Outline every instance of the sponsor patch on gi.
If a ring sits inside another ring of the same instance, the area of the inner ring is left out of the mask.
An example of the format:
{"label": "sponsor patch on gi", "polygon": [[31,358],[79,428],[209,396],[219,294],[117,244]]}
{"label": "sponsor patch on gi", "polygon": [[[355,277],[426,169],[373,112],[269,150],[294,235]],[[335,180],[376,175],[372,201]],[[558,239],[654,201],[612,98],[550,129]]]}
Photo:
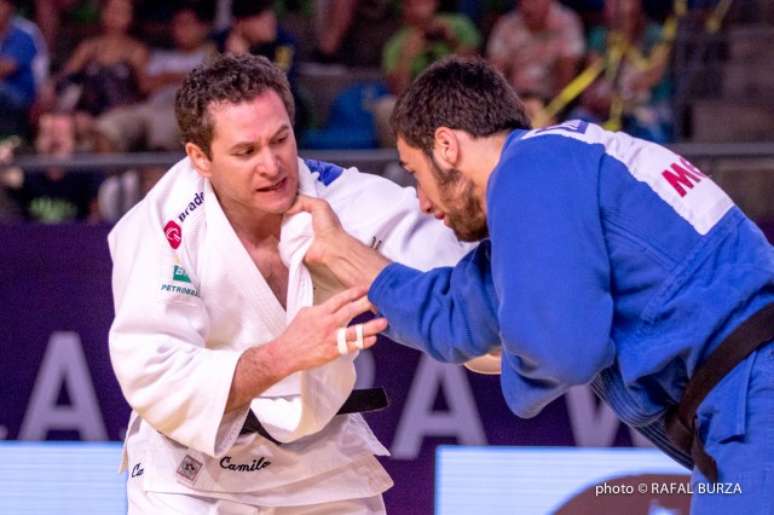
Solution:
{"label": "sponsor patch on gi", "polygon": [[566,131],[581,134],[585,134],[589,123],[581,120],[569,120],[569,121],[559,124],[535,130],[533,134],[541,134],[550,131]]}
{"label": "sponsor patch on gi", "polygon": [[[199,293],[197,289],[193,287],[191,280],[184,268],[178,265],[173,265],[172,270],[172,283],[165,283],[161,285],[161,291],[175,294],[179,294],[194,297],[199,297]],[[173,283],[187,283],[188,286],[183,286]]]}
{"label": "sponsor patch on gi", "polygon": [[197,289],[193,288],[182,287],[177,285],[171,284],[161,284],[161,291],[185,295],[193,297],[199,297],[199,293]]}
{"label": "sponsor patch on gi", "polygon": [[177,471],[178,476],[188,481],[193,483],[201,470],[203,466],[203,464],[189,455],[185,455],[178,468]]}
{"label": "sponsor patch on gi", "polygon": [[131,473],[131,477],[133,478],[142,476],[144,472],[144,470],[141,463],[138,463],[133,466]]}
{"label": "sponsor patch on gi", "polygon": [[176,249],[179,247],[182,240],[182,230],[180,226],[174,221],[170,220],[164,227],[164,233],[166,238],[172,249]]}
{"label": "sponsor patch on gi", "polygon": [[172,280],[175,281],[181,282],[192,283],[184,268],[177,265],[173,265],[173,269]]}
{"label": "sponsor patch on gi", "polygon": [[179,213],[177,219],[182,224],[188,216],[204,203],[204,192],[197,192],[194,196],[192,200],[188,203],[184,210]]}

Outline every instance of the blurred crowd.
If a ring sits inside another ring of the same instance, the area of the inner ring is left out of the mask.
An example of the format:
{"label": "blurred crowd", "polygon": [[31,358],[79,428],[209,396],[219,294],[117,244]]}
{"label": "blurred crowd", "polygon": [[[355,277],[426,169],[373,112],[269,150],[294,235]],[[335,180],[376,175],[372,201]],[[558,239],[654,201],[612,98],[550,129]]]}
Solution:
{"label": "blurred crowd", "polygon": [[[83,153],[181,150],[174,114],[174,95],[185,74],[216,52],[263,54],[287,72],[297,104],[296,130],[301,148],[370,148],[393,145],[388,120],[397,96],[431,63],[449,54],[481,55],[500,69],[525,102],[537,127],[572,118],[582,118],[659,142],[671,141],[671,96],[670,51],[674,34],[665,22],[673,11],[672,1],[614,0],[463,0],[451,1],[429,0],[177,0],[158,2],[143,0],[0,0],[0,156],[28,152],[63,158]],[[0,173],[0,220],[28,220],[52,223],[76,220],[113,221],[151,186],[164,170],[147,169],[107,177],[105,173],[50,170],[40,174],[8,169]],[[337,74],[346,78],[330,103],[323,108],[315,98],[316,88]]]}

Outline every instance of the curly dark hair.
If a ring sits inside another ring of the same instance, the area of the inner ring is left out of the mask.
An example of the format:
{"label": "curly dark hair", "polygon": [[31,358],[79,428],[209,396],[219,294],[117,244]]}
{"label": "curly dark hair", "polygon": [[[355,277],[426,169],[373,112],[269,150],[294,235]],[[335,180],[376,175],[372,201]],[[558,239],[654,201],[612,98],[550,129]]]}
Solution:
{"label": "curly dark hair", "polygon": [[451,56],[438,61],[423,71],[400,97],[391,116],[391,124],[396,136],[400,136],[409,145],[432,155],[435,130],[442,126],[465,131],[475,137],[486,137],[506,130],[530,128],[530,123],[522,103],[510,85],[497,70],[480,58]]}
{"label": "curly dark hair", "polygon": [[251,100],[268,90],[273,90],[280,96],[292,123],[295,113],[295,105],[288,81],[284,72],[264,57],[251,55],[218,55],[208,62],[192,70],[186,78],[177,93],[175,101],[175,115],[184,141],[196,144],[210,157],[210,146],[212,141],[214,126],[209,108],[213,103],[226,102],[235,104]]}

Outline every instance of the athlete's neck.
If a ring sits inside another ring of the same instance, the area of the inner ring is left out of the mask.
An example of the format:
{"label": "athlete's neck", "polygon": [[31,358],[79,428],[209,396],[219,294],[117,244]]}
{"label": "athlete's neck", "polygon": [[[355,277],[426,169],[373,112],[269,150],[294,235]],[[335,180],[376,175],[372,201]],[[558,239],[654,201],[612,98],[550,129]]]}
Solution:
{"label": "athlete's neck", "polygon": [[254,246],[261,246],[268,241],[274,241],[278,242],[280,238],[281,226],[283,215],[279,214],[262,212],[235,202],[230,202],[226,200],[220,203],[228,220],[241,240],[246,244]]}
{"label": "athlete's neck", "polygon": [[469,177],[473,183],[475,193],[478,198],[485,213],[486,213],[486,201],[487,185],[490,177],[498,164],[507,138],[510,133],[506,131],[488,137],[476,138],[470,138],[466,145],[467,149],[464,157],[467,162],[463,166],[469,171],[465,174]]}

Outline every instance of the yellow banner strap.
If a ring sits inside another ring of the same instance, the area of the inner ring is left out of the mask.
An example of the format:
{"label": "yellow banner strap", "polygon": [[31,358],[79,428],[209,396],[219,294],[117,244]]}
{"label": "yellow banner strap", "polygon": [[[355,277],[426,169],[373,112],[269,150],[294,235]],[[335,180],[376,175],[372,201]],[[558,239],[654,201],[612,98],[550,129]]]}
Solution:
{"label": "yellow banner strap", "polygon": [[705,28],[709,34],[716,34],[720,29],[722,25],[722,22],[728,12],[733,0],[720,0],[720,1],[706,21]]}
{"label": "yellow banner strap", "polygon": [[602,59],[588,67],[583,71],[574,79],[544,108],[544,114],[547,118],[551,118],[555,116],[593,83],[605,68],[605,64]]}
{"label": "yellow banner strap", "polygon": [[[647,69],[655,59],[663,57],[670,52],[676,38],[679,22],[688,12],[687,0],[675,0],[673,4],[673,14],[668,17],[662,28],[661,42],[655,46],[648,57],[643,56],[641,52],[618,34],[610,32],[606,55],[599,61],[592,64],[585,69],[566,86],[562,90],[541,112],[541,122],[555,117],[574,100],[579,96],[604,72],[609,80],[614,81],[624,58],[640,69]],[[710,35],[718,32],[733,0],[720,0],[705,23],[705,29]],[[621,130],[624,107],[624,101],[617,93],[611,100],[610,117],[603,125],[613,130]]]}

